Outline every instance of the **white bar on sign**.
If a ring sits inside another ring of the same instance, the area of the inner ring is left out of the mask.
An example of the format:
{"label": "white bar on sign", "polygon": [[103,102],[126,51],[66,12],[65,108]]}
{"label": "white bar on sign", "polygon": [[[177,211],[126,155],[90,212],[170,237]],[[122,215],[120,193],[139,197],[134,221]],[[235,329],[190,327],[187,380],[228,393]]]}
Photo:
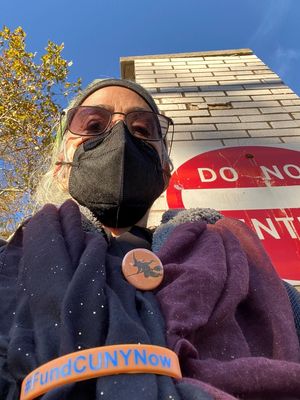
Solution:
{"label": "white bar on sign", "polygon": [[300,185],[296,185],[294,186],[264,187],[247,188],[203,189],[182,189],[182,195],[183,203],[185,208],[201,207],[206,208],[211,208],[219,210],[245,210],[262,209],[285,208],[300,208]]}

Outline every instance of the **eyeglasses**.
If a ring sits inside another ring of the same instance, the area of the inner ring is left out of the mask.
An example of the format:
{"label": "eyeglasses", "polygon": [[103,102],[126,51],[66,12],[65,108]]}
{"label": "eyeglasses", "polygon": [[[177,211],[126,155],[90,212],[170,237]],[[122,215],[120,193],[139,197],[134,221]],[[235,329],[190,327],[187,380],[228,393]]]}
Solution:
{"label": "eyeglasses", "polygon": [[133,111],[126,114],[121,112],[115,112],[113,113],[106,109],[98,106],[79,106],[68,110],[67,115],[67,128],[72,134],[83,136],[103,136],[107,133],[111,126],[112,116],[116,114],[124,115],[125,117],[124,122],[132,135],[143,140],[150,141],[158,141],[164,139],[168,131],[169,126],[174,123],[171,119],[163,115],[155,113],[151,111]]}

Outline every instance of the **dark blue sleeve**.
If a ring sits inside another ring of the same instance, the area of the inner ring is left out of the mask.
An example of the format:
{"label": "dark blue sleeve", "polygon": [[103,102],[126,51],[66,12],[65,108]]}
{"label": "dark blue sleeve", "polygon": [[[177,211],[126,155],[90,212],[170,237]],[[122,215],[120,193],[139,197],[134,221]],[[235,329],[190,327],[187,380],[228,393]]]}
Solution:
{"label": "dark blue sleeve", "polygon": [[16,231],[16,232],[12,239],[7,242],[0,239],[0,398],[8,400],[17,400],[19,391],[15,379],[9,371],[8,366],[7,356],[10,339],[10,332],[13,322],[16,303],[17,281],[20,258],[22,253],[22,227]]}
{"label": "dark blue sleeve", "polygon": [[296,330],[298,337],[300,343],[300,294],[297,289],[296,289],[290,284],[284,281],[283,282],[285,287],[290,301],[293,313],[295,324]]}

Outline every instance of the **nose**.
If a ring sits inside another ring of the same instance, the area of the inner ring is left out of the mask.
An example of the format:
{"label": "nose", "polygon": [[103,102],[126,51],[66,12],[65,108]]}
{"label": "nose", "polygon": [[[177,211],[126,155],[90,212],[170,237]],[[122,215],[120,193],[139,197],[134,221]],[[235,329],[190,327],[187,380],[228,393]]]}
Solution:
{"label": "nose", "polygon": [[120,121],[125,121],[126,114],[124,113],[118,112],[114,112],[116,113],[112,113],[111,126],[111,127],[115,125]]}

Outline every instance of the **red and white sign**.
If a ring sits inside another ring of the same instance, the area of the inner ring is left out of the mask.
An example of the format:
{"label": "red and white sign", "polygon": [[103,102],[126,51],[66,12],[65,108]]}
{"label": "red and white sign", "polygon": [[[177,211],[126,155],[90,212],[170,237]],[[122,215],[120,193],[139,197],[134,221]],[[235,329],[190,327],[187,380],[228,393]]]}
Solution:
{"label": "red and white sign", "polygon": [[217,209],[224,215],[242,220],[255,231],[265,247],[281,277],[290,281],[300,281],[300,151],[277,147],[255,146],[245,146],[241,147],[225,147],[204,152],[193,157],[182,163],[173,174],[167,192],[167,200],[169,208],[185,208],[200,207]]}

